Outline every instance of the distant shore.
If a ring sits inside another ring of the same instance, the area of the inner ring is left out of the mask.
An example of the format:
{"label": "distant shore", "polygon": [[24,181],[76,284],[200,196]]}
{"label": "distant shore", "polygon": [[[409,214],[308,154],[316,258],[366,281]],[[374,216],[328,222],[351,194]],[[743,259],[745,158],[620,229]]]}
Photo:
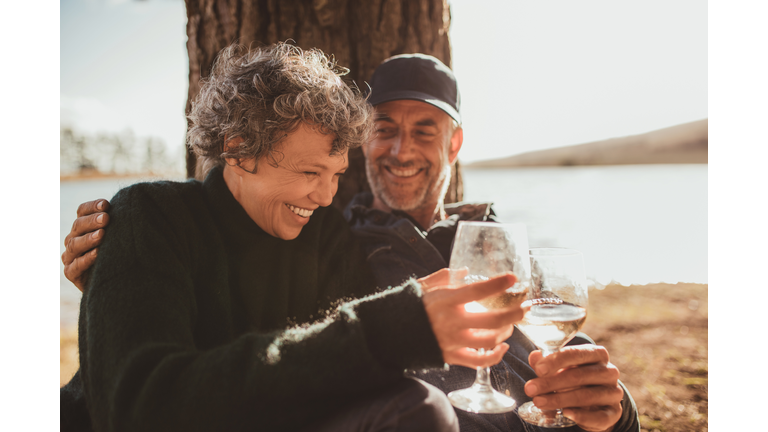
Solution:
{"label": "distant shore", "polygon": [[512,156],[480,161],[465,164],[464,166],[471,169],[490,168],[561,166],[612,165],[643,164],[708,164],[708,119],[704,119],[636,135],[613,138],[605,140],[528,152]]}
{"label": "distant shore", "polygon": [[[705,431],[708,424],[708,284],[665,284],[661,283],[638,286],[609,285],[602,289],[590,289],[588,318],[583,330],[599,344],[605,346],[611,354],[611,361],[621,370],[621,380],[628,388],[638,407],[643,432],[657,431]],[[77,331],[74,325],[61,329],[60,374],[60,386],[66,384],[78,368],[77,343]]]}
{"label": "distant shore", "polygon": [[74,181],[93,180],[118,179],[181,179],[185,178],[185,174],[180,172],[150,173],[127,173],[123,174],[105,173],[95,171],[83,173],[60,175],[60,182]]}

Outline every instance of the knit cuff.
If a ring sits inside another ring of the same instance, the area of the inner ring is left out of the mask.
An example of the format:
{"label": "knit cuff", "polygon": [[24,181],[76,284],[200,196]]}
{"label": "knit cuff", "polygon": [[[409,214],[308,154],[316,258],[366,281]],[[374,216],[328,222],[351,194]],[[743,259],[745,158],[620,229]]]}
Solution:
{"label": "knit cuff", "polygon": [[365,298],[352,304],[361,323],[369,349],[373,355],[383,366],[400,370],[412,368],[442,367],[444,363],[442,354],[423,305],[421,286],[416,280],[411,279],[402,285]]}

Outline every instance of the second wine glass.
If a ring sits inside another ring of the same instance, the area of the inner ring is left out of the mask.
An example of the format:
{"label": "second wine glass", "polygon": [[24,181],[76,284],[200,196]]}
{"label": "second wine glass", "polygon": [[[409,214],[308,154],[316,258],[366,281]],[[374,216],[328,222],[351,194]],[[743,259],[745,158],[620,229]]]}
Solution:
{"label": "second wine glass", "polygon": [[[469,283],[487,279],[506,272],[513,272],[518,280],[514,286],[510,287],[502,294],[483,300],[472,306],[481,310],[502,308],[513,303],[519,303],[525,298],[530,280],[530,261],[528,255],[528,242],[525,224],[505,224],[489,222],[460,222],[457,230],[450,261],[450,269],[468,268],[467,277],[451,282],[458,283]],[[448,397],[454,407],[470,412],[481,413],[501,413],[511,411],[517,406],[515,400],[493,389],[490,380],[490,368],[478,368],[474,384],[470,387],[449,393]]]}
{"label": "second wine glass", "polygon": [[[531,248],[530,255],[532,276],[527,302],[531,302],[531,308],[517,327],[540,349],[545,357],[558,351],[577,334],[586,320],[588,301],[588,290],[582,254],[577,250],[561,248]],[[562,415],[562,410],[542,411],[531,402],[527,402],[519,408],[518,415],[526,422],[543,427],[559,428],[572,426],[576,423]]]}

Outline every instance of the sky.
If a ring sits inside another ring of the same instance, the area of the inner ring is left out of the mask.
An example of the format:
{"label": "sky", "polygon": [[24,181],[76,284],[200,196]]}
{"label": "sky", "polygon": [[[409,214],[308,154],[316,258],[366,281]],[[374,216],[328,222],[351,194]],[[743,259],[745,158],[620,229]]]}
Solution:
{"label": "sky", "polygon": [[[461,90],[465,143],[459,158],[466,162],[518,154],[523,152],[635,134],[707,118],[707,3],[699,0],[620,2],[606,0],[545,2],[450,0],[452,15],[451,35],[454,69]],[[61,122],[87,132],[116,131],[131,127],[138,136],[157,136],[172,149],[182,148],[186,124],[183,115],[188,83],[184,5],[182,1],[70,0],[61,3]]]}
{"label": "sky", "polygon": [[588,1],[495,1],[451,0],[453,66],[461,90],[465,143],[459,158],[469,161],[507,156],[524,152],[630,135],[707,118],[707,2],[699,0]]}
{"label": "sky", "polygon": [[183,148],[186,125],[184,115],[188,86],[188,60],[186,48],[186,15],[183,1],[169,0],[136,1],[124,0],[68,0],[61,3],[61,94],[61,124],[73,127],[83,132],[119,132],[130,127],[138,137],[154,136],[162,139],[174,155],[178,154],[179,170],[183,165]]}

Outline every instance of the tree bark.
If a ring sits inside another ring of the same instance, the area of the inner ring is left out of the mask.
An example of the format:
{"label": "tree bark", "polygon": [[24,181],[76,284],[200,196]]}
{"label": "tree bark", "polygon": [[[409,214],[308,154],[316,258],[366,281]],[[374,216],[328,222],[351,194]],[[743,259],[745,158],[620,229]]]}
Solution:
{"label": "tree bark", "polygon": [[[350,72],[343,78],[351,85],[355,85],[364,90],[373,71],[385,59],[395,54],[419,52],[432,55],[451,67],[451,50],[449,37],[450,11],[447,0],[186,0],[189,65],[189,90],[186,108],[187,114],[200,88],[200,82],[209,75],[214,60],[219,51],[233,42],[252,47],[291,40],[301,48],[317,48],[334,57],[339,65],[349,68]],[[340,183],[333,205],[342,209],[355,193],[369,189],[365,173],[364,158],[360,149],[354,149],[349,156],[350,167]],[[463,197],[460,168],[457,160],[445,202],[459,202]],[[195,176],[196,164],[194,153],[187,152],[187,176]]]}

